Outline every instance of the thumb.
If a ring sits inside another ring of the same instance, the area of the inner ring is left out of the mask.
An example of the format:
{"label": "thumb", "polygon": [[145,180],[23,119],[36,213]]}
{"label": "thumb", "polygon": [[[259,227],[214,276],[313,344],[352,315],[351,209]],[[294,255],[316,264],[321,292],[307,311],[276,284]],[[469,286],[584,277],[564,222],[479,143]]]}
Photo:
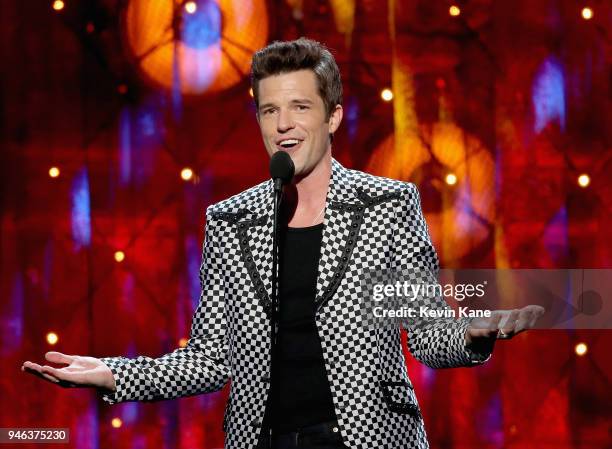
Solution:
{"label": "thumb", "polygon": [[58,352],[54,351],[50,351],[45,354],[45,359],[53,363],[57,363],[70,364],[75,358],[75,356],[68,355]]}

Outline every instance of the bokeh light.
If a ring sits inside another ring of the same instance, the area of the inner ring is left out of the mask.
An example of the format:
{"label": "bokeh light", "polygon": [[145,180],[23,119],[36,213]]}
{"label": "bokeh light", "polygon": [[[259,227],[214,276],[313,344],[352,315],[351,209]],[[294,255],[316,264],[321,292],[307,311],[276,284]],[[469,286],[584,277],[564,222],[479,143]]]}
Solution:
{"label": "bokeh light", "polygon": [[392,100],[393,98],[393,93],[391,89],[387,88],[386,88],[381,91],[381,97],[383,100],[388,102]]}
{"label": "bokeh light", "polygon": [[455,185],[457,182],[457,176],[453,173],[448,173],[445,178],[445,182],[449,185]]}
{"label": "bokeh light", "polygon": [[58,335],[54,332],[48,332],[46,335],[46,339],[47,343],[51,345],[55,345],[58,341],[59,339]]}
{"label": "bokeh light", "polygon": [[582,174],[578,176],[577,180],[578,184],[580,187],[585,188],[589,186],[590,182],[590,176],[587,174]]}
{"label": "bokeh light", "polygon": [[575,353],[579,356],[583,356],[587,353],[588,349],[588,346],[586,345],[587,344],[582,342],[575,345]]}

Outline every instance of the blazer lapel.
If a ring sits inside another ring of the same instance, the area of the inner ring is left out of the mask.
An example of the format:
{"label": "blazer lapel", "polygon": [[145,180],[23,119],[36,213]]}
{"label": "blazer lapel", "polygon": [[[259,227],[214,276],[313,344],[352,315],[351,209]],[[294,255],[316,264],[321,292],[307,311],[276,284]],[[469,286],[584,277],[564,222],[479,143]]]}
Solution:
{"label": "blazer lapel", "polygon": [[271,312],[271,303],[272,285],[271,281],[272,269],[272,249],[273,217],[273,196],[272,181],[266,181],[259,189],[248,204],[249,214],[245,214],[245,218],[237,222],[239,243],[241,251],[241,256],[246,266],[259,303],[269,316]]}
{"label": "blazer lapel", "polygon": [[363,218],[365,207],[356,196],[351,184],[351,178],[350,171],[341,166],[337,161],[332,160],[332,174],[326,202],[320,257],[318,267],[318,273],[315,302],[317,312],[333,295],[343,276],[358,238]]}

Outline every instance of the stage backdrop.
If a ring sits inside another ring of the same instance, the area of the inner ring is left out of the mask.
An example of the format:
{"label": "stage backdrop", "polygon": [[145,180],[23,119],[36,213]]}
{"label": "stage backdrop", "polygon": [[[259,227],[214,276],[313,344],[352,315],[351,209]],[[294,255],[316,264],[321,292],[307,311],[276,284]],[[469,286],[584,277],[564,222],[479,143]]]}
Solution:
{"label": "stage backdrop", "polygon": [[[332,145],[334,156],[346,166],[417,183],[424,211],[443,267],[488,268],[612,268],[611,209],[612,117],[612,7],[609,1],[540,0],[536,1],[322,0],[173,0],[37,0],[3,2],[0,22],[2,73],[0,291],[0,427],[68,427],[71,448],[220,448],[224,444],[221,423],[227,389],[214,394],[152,404],[135,403],[107,406],[93,391],[60,388],[19,372],[23,360],[41,361],[46,350],[93,356],[158,356],[185,344],[199,293],[198,276],[206,207],[267,178],[267,161],[254,114],[248,76],[251,53],[271,41],[306,36],[326,43],[338,60],[344,83],[344,121]],[[611,333],[602,331],[534,331],[498,345],[491,362],[479,368],[433,371],[408,356],[409,369],[421,404],[432,448],[612,448]]]}

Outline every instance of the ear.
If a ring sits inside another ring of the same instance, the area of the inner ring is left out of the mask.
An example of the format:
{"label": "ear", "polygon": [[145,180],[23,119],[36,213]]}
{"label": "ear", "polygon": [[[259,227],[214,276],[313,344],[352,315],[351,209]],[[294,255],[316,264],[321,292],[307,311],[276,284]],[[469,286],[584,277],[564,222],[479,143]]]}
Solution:
{"label": "ear", "polygon": [[343,116],[343,110],[342,106],[337,104],[331,114],[328,122],[329,124],[329,133],[333,135],[338,128],[342,120]]}

